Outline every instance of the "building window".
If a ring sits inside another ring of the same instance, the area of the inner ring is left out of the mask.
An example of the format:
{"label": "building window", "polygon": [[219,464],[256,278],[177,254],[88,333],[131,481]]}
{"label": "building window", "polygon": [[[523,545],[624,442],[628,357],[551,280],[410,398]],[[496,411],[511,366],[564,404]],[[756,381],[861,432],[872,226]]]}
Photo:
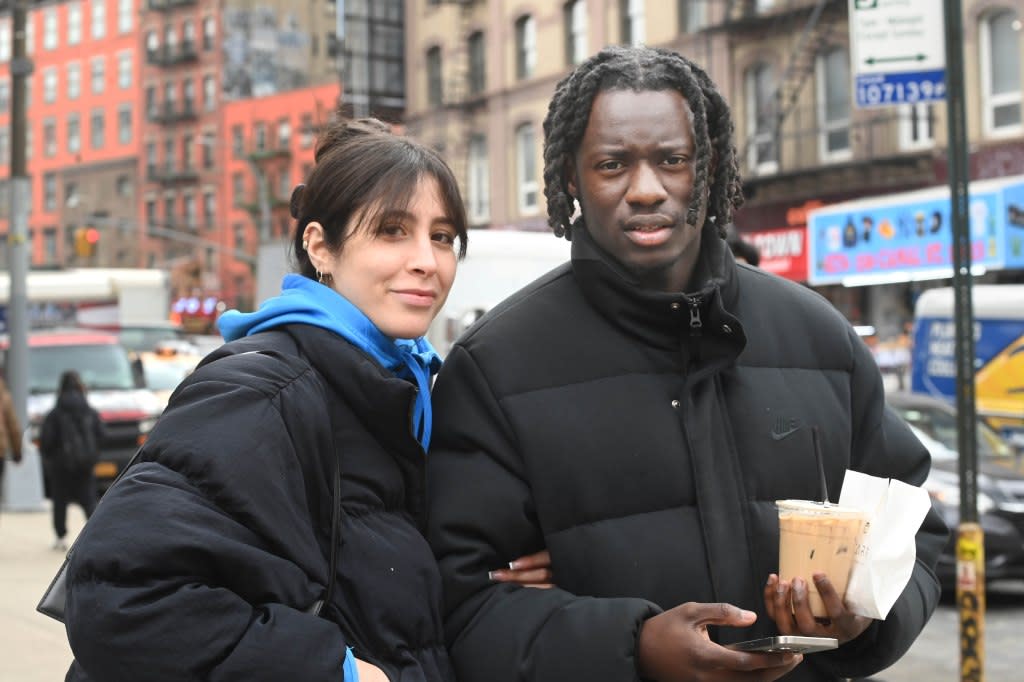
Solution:
{"label": "building window", "polygon": [[678,25],[680,32],[687,33],[693,33],[698,31],[708,24],[708,0],[678,0],[677,4],[678,12]]}
{"label": "building window", "polygon": [[52,103],[56,101],[57,83],[57,69],[52,67],[44,70],[43,75],[43,98],[45,103]]}
{"label": "building window", "polygon": [[133,0],[118,0],[118,32],[122,34],[130,32],[133,26]]}
{"label": "building window", "polygon": [[301,115],[301,131],[300,144],[302,148],[308,148],[313,145],[314,137],[314,129],[313,116],[307,113]]}
{"label": "building window", "polygon": [[9,164],[10,142],[10,135],[9,130],[5,128],[6,129],[0,129],[0,165],[5,165]]}
{"label": "building window", "polygon": [[620,30],[622,43],[633,46],[642,45],[646,39],[644,0],[620,0],[620,13],[621,23]]}
{"label": "building window", "polygon": [[132,109],[131,104],[123,104],[119,107],[118,114],[118,140],[120,144],[130,144],[132,141]]}
{"label": "building window", "polygon": [[1024,130],[1022,114],[1021,51],[1020,42],[1021,20],[1015,11],[1008,9],[993,11],[982,19],[979,32],[981,57],[982,107],[983,126],[986,134],[994,136],[1015,135]]}
{"label": "building window", "polygon": [[44,143],[43,155],[48,158],[54,157],[57,152],[56,127],[56,121],[52,118],[48,118],[43,121],[43,145]]}
{"label": "building window", "polygon": [[145,203],[145,217],[147,230],[158,226],[156,212],[156,202],[153,200],[147,200]]}
{"label": "building window", "polygon": [[819,124],[819,158],[824,161],[833,161],[847,159],[852,155],[850,143],[850,125],[851,119],[849,57],[845,49],[835,49],[818,57],[816,66],[817,88],[817,112]]}
{"label": "building window", "polygon": [[145,90],[145,105],[146,115],[151,121],[158,114],[157,107],[156,90],[155,86],[147,86]]}
{"label": "building window", "polygon": [[169,138],[164,141],[164,168],[167,173],[173,173],[175,169],[175,150],[174,139]]}
{"label": "building window", "polygon": [[203,76],[203,86],[204,108],[205,111],[214,111],[216,108],[216,81],[214,76],[210,75]]}
{"label": "building window", "polygon": [[100,94],[104,92],[105,88],[105,57],[100,56],[92,59],[90,63],[90,70],[91,92],[95,94]]}
{"label": "building window", "polygon": [[177,221],[175,206],[175,196],[164,197],[164,222],[165,226],[171,228],[176,227]]}
{"label": "building window", "polygon": [[132,85],[132,56],[131,52],[123,52],[118,55],[118,87],[121,89],[129,89]]}
{"label": "building window", "polygon": [[64,186],[64,206],[71,208],[74,208],[78,206],[80,202],[80,196],[76,182],[69,181],[65,181]]}
{"label": "building window", "polygon": [[208,51],[213,50],[216,36],[216,22],[214,16],[208,16],[203,19],[203,50]]}
{"label": "building window", "polygon": [[266,124],[262,122],[257,122],[254,127],[254,151],[261,152],[265,151],[267,146],[267,137]]}
{"label": "building window", "polygon": [[911,105],[902,105],[898,108],[899,126],[899,138],[900,148],[904,150],[914,150],[931,148],[934,144],[934,126],[935,120],[932,105],[925,103],[919,103]]}
{"label": "building window", "polygon": [[[8,112],[10,103],[10,88],[9,81],[3,78],[0,82],[0,111]],[[2,30],[1,26],[0,30]]]}
{"label": "building window", "polygon": [[214,165],[213,152],[215,141],[215,137],[210,134],[205,134],[200,143],[202,147],[202,161],[204,169],[212,169]]}
{"label": "building window", "polygon": [[284,169],[277,179],[277,196],[283,199],[288,199],[291,195],[293,187],[291,183],[291,177],[288,169]]}
{"label": "building window", "polygon": [[440,47],[435,46],[428,49],[426,54],[427,88],[427,93],[428,105],[436,107],[442,105],[443,92],[442,77],[442,60]]}
{"label": "building window", "polygon": [[247,241],[246,238],[246,229],[244,223],[236,223],[233,225],[234,243],[235,249],[245,251]]}
{"label": "building window", "polygon": [[146,143],[146,173],[147,179],[152,180],[154,179],[157,172],[157,157],[156,144],[152,142]]}
{"label": "building window", "polygon": [[68,4],[67,21],[68,19],[68,45],[77,45],[81,43],[82,35],[82,10],[81,3],[76,1]]}
{"label": "building window", "polygon": [[196,34],[194,21],[190,19],[184,22],[183,27],[183,43],[182,45],[183,51],[191,52],[195,50],[196,44]]}
{"label": "building window", "polygon": [[244,174],[240,172],[237,172],[232,175],[232,187],[233,205],[237,207],[245,204],[245,199]]}
{"label": "building window", "polygon": [[515,24],[516,74],[517,79],[523,80],[533,76],[536,65],[536,31],[535,22],[532,16],[526,15],[519,18]]}
{"label": "building window", "polygon": [[216,209],[215,196],[213,192],[205,192],[203,195],[203,208],[205,223],[206,227],[214,227],[216,222]]}
{"label": "building window", "polygon": [[581,63],[588,55],[587,41],[587,23],[586,4],[584,0],[574,0],[564,5],[565,47],[566,64],[575,65]]}
{"label": "building window", "polygon": [[469,92],[474,95],[483,93],[486,87],[486,55],[483,32],[475,32],[470,36],[468,41],[469,61]]}
{"label": "building window", "polygon": [[93,39],[101,39],[105,37],[106,33],[106,7],[105,0],[91,0],[91,17],[90,21],[91,27],[91,35]]}
{"label": "building window", "polygon": [[115,185],[116,196],[123,198],[131,198],[133,195],[133,184],[131,178],[126,175],[120,175],[116,178]]}
{"label": "building window", "polygon": [[190,78],[183,82],[183,112],[191,113],[197,110],[194,104],[194,80]]}
{"label": "building window", "polygon": [[518,200],[518,205],[520,213],[531,213],[536,211],[538,207],[538,185],[536,169],[536,151],[534,127],[532,123],[525,123],[515,129]]}
{"label": "building window", "polygon": [[156,32],[151,30],[146,34],[146,50],[147,60],[152,62],[156,59],[159,49],[159,39]]}
{"label": "building window", "polygon": [[194,196],[190,195],[185,195],[183,199],[185,219],[188,229],[192,230],[196,230],[198,223],[196,211],[196,204]]}
{"label": "building window", "polygon": [[182,166],[184,171],[193,171],[193,145],[195,144],[194,137],[190,134],[185,134],[182,139],[182,158],[183,162]]}
{"label": "building window", "polygon": [[290,149],[291,129],[291,125],[289,119],[280,119],[277,126],[277,149]]}
{"label": "building window", "polygon": [[57,14],[56,7],[49,7],[44,11],[43,20],[43,48],[46,50],[54,50],[57,46],[58,37]]}
{"label": "building window", "polygon": [[241,158],[244,154],[244,138],[243,127],[240,125],[234,125],[231,130],[232,146],[232,153],[235,158]]}
{"label": "building window", "polygon": [[80,127],[80,119],[78,113],[73,113],[68,115],[67,122],[67,150],[71,153],[77,153],[81,150]]}
{"label": "building window", "polygon": [[55,227],[46,227],[43,231],[43,256],[45,262],[51,264],[56,263],[57,259],[57,231]]}
{"label": "building window", "polygon": [[12,54],[12,47],[11,22],[6,20],[0,20],[0,62],[9,62]]}
{"label": "building window", "polygon": [[52,172],[46,172],[43,178],[43,207],[45,212],[54,211],[56,208],[56,175]]}
{"label": "building window", "polygon": [[169,24],[165,27],[164,36],[164,43],[167,51],[166,54],[170,55],[174,53],[174,50],[177,44],[177,33],[174,25]]}
{"label": "building window", "polygon": [[67,95],[69,99],[73,100],[78,98],[81,93],[81,65],[77,62],[72,62],[67,65]]}
{"label": "building window", "polygon": [[763,63],[748,69],[745,78],[745,92],[748,166],[755,173],[772,173],[777,171],[778,161],[775,139],[775,100],[776,80],[774,70],[771,66]]}
{"label": "building window", "polygon": [[489,174],[487,145],[486,138],[482,135],[473,135],[469,142],[467,173],[467,191],[468,217],[470,222],[476,224],[486,222],[489,218]]}
{"label": "building window", "polygon": [[164,111],[168,114],[173,114],[175,110],[176,90],[175,84],[171,81],[167,81],[164,85]]}
{"label": "building window", "polygon": [[92,112],[90,118],[90,145],[92,149],[102,149],[105,144],[105,115],[103,109],[97,109]]}

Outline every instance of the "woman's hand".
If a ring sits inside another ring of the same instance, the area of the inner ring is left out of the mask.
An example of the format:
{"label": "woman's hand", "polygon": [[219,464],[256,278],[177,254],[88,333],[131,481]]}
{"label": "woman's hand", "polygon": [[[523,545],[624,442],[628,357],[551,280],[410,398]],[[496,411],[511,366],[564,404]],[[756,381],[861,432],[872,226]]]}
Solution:
{"label": "woman's hand", "polygon": [[356,658],[356,667],[359,678],[359,682],[389,682],[388,678],[382,670],[374,665]]}
{"label": "woman's hand", "polygon": [[781,635],[797,635],[836,638],[841,645],[859,636],[871,623],[871,618],[856,615],[848,610],[826,574],[816,573],[813,577],[815,585],[828,613],[828,619],[816,619],[812,613],[809,603],[807,585],[803,578],[795,578],[791,583],[780,580],[776,574],[771,574],[763,591],[767,615],[773,619]]}
{"label": "woman's hand", "polygon": [[546,549],[534,554],[521,557],[511,562],[508,569],[493,570],[489,574],[489,578],[496,582],[503,582],[516,583],[526,587],[545,589],[553,587],[553,577],[550,568],[551,563],[550,554]]}

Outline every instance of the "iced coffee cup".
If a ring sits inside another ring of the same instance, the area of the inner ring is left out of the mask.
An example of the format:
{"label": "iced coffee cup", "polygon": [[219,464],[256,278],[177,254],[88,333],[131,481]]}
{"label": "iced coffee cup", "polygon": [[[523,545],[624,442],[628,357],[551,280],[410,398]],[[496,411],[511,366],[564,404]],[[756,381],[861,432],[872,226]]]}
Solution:
{"label": "iced coffee cup", "polygon": [[860,510],[806,500],[782,500],[776,502],[779,512],[780,541],[779,550],[779,578],[790,582],[798,576],[807,582],[810,607],[814,617],[828,617],[825,607],[813,581],[814,573],[825,573],[840,596],[844,597],[864,523],[864,515]]}

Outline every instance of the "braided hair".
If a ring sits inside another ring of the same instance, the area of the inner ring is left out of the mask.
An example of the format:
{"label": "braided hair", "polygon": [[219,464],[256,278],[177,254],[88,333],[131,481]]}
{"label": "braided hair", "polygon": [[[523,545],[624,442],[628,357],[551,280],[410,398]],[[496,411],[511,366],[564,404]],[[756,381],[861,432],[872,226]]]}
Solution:
{"label": "braided hair", "polygon": [[713,152],[716,157],[708,202],[707,219],[716,223],[719,235],[724,238],[734,210],[743,203],[739,169],[733,138],[734,129],[728,105],[704,70],[678,53],[659,48],[614,46],[605,48],[581,64],[558,84],[544,121],[544,178],[549,224],[556,235],[571,240],[573,228],[582,224],[582,216],[573,224],[574,199],[568,192],[568,173],[587,126],[594,99],[599,92],[613,89],[641,91],[675,90],[681,93],[692,113],[696,150],[695,177],[686,223],[695,226],[700,212],[700,202],[706,191]]}

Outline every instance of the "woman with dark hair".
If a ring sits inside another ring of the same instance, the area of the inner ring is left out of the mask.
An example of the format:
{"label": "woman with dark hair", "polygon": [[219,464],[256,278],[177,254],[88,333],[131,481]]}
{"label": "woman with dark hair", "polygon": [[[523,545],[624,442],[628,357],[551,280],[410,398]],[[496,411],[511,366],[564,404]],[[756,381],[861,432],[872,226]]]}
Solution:
{"label": "woman with dark hair", "polygon": [[70,555],[66,624],[75,659],[70,680],[453,680],[442,629],[440,576],[424,537],[425,455],[431,440],[430,380],[441,360],[423,335],[446,299],[467,241],[464,207],[452,172],[432,149],[390,133],[377,121],[333,123],[319,143],[314,170],[292,195],[296,273],[285,276],[281,293],[252,313],[228,312],[218,322],[227,344],[210,354],[176,391],[133,466],[107,494]]}
{"label": "woman with dark hair", "polygon": [[66,516],[68,503],[75,502],[81,506],[87,519],[91,517],[96,505],[96,482],[94,467],[99,455],[99,446],[104,434],[103,424],[98,414],[87,402],[85,387],[78,373],[70,370],[61,374],[55,408],[45,418],[40,429],[40,452],[47,477],[52,505],[53,525],[56,537],[53,549],[66,550]]}

